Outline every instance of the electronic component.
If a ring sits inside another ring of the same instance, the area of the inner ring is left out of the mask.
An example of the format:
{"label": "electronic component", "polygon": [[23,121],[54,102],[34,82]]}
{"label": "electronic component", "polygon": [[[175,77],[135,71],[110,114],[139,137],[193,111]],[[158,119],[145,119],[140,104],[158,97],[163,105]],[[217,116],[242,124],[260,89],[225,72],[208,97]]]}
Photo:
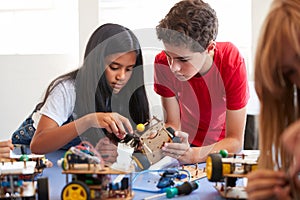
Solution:
{"label": "electronic component", "polygon": [[188,176],[185,174],[181,174],[180,175],[179,170],[175,169],[167,169],[162,175],[157,185],[157,188],[164,188],[174,186],[175,184],[174,180],[176,179],[180,180],[185,178]]}

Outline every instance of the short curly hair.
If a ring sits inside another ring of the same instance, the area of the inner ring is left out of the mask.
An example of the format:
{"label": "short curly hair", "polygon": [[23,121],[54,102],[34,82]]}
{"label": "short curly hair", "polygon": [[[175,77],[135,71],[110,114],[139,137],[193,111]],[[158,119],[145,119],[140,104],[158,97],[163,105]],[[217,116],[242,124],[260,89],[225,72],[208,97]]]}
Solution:
{"label": "short curly hair", "polygon": [[184,45],[194,52],[203,52],[208,46],[211,41],[216,39],[218,31],[218,21],[215,10],[211,8],[209,4],[204,2],[201,0],[182,0],[174,5],[164,19],[161,20],[156,28],[156,32],[159,40],[161,40],[166,43],[178,46]]}

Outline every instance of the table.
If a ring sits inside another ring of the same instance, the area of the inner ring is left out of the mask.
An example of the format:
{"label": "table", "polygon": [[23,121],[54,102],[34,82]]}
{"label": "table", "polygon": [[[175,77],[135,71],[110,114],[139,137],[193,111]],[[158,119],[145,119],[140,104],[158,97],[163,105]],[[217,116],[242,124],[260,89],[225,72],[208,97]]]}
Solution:
{"label": "table", "polygon": [[[51,168],[46,168],[43,172],[42,176],[47,177],[48,177],[49,184],[49,188],[50,200],[60,200],[61,198],[61,192],[63,188],[66,184],[66,177],[63,173],[62,175],[62,169],[56,164],[57,160],[64,156],[64,151],[57,151],[52,153],[46,154],[46,158],[52,162],[53,162],[53,167]],[[194,200],[199,199],[203,200],[222,199],[214,187],[213,187],[215,183],[212,183],[207,180],[207,178],[204,178],[199,180],[199,188],[191,193],[190,195],[184,196],[179,196],[175,198],[178,199],[192,199]],[[134,194],[134,200],[140,200],[157,194],[159,193],[154,193],[137,190],[133,190]],[[155,200],[157,200],[168,199],[165,197],[161,197],[159,198],[155,198]],[[133,183],[136,184],[141,184],[139,183]]]}

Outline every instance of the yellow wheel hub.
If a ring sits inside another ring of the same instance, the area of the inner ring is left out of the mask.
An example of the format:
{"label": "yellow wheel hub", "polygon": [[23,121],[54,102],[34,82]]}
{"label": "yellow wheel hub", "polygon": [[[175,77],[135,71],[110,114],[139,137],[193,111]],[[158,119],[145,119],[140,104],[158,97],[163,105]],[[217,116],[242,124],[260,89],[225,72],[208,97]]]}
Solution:
{"label": "yellow wheel hub", "polygon": [[208,179],[210,180],[212,176],[212,160],[210,156],[208,156],[206,160],[206,174]]}
{"label": "yellow wheel hub", "polygon": [[83,187],[79,184],[75,183],[71,183],[65,188],[62,195],[63,199],[64,200],[86,200],[88,199],[88,195],[87,192],[84,187]]}

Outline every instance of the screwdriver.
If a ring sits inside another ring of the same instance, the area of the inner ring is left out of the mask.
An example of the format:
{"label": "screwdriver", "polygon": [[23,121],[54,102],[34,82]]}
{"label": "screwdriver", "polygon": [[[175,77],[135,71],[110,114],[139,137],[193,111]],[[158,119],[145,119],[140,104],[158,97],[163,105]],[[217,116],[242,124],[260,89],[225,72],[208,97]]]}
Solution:
{"label": "screwdriver", "polygon": [[176,196],[177,195],[186,195],[190,194],[190,193],[198,188],[198,183],[195,181],[189,182],[187,181],[182,184],[178,186],[174,187],[170,187],[166,189],[166,197],[168,198],[172,198]]}

